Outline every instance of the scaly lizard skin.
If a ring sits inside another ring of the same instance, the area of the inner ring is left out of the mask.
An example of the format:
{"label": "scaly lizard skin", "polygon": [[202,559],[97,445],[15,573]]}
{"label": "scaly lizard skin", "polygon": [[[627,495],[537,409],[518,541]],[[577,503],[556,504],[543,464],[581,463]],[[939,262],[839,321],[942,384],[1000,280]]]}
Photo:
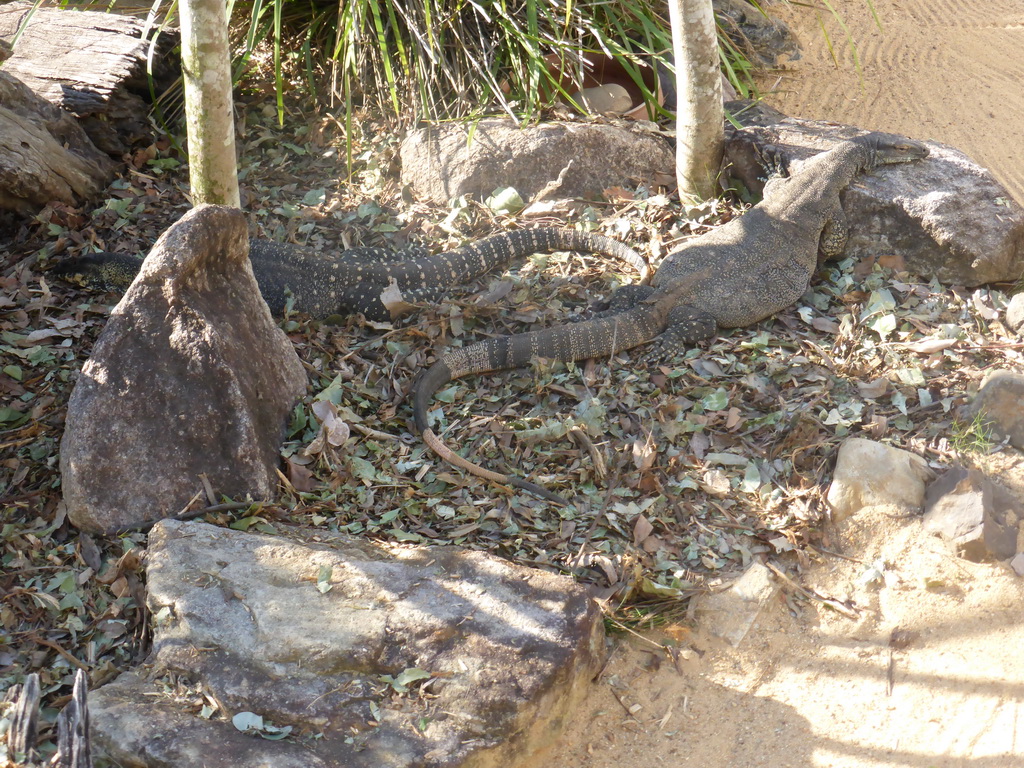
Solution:
{"label": "scaly lizard skin", "polygon": [[448,350],[416,380],[411,389],[415,424],[429,447],[445,460],[492,482],[508,484],[563,504],[564,500],[547,490],[525,480],[479,467],[450,450],[429,427],[427,412],[433,393],[450,381],[464,376],[525,366],[535,358],[550,358],[565,362],[608,355],[655,340],[668,352],[716,335],[718,328],[742,327],[756,323],[795,303],[805,292],[820,260],[841,254],[848,237],[839,195],[855,177],[882,165],[914,161],[926,157],[929,150],[921,143],[890,134],[870,133],[848,141],[809,160],[796,175],[771,177],[765,188],[763,200],[741,216],[690,242],[664,259],[650,286],[628,286],[615,293],[610,312],[589,321],[492,339],[459,349]]}
{"label": "scaly lizard skin", "polygon": [[[563,250],[598,253],[621,259],[637,268],[645,280],[649,270],[643,258],[627,245],[601,235],[568,229],[546,228],[521,230],[498,234],[447,252],[430,255],[421,247],[395,253],[381,248],[355,248],[343,252],[335,259],[301,246],[254,239],[250,241],[250,259],[260,291],[273,314],[283,315],[289,291],[292,296],[292,309],[320,318],[361,313],[369,320],[388,321],[401,311],[382,302],[381,294],[392,284],[400,291],[403,304],[435,304],[455,288],[515,258],[537,253]],[[100,253],[65,261],[51,270],[63,279],[84,286],[124,292],[137,275],[142,261],[126,254]]]}

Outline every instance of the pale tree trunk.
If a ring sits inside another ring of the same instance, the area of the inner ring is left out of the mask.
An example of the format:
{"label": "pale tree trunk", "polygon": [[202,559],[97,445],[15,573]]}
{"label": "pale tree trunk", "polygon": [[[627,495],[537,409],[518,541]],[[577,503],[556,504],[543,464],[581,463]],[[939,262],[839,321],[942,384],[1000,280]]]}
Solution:
{"label": "pale tree trunk", "polygon": [[721,79],[716,30],[711,0],[668,0],[673,39],[677,89],[676,135],[677,146],[676,175],[681,199],[710,199],[716,195],[724,142],[724,112],[722,104]]}
{"label": "pale tree trunk", "polygon": [[190,176],[193,204],[210,203],[240,207],[235,147],[231,74],[225,0],[182,0],[179,5],[186,120]]}

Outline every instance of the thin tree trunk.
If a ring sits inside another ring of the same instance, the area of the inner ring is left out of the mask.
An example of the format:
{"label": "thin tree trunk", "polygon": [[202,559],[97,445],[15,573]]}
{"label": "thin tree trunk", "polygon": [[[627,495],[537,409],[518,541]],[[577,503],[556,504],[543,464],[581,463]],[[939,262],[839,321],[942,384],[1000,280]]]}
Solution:
{"label": "thin tree trunk", "polygon": [[240,207],[234,136],[232,89],[225,0],[183,0],[180,5],[182,56],[190,174],[193,204],[210,203]]}
{"label": "thin tree trunk", "polygon": [[677,144],[677,181],[681,198],[710,199],[716,195],[724,143],[724,112],[722,104],[720,66],[715,23],[711,0],[669,0],[677,84],[676,138]]}

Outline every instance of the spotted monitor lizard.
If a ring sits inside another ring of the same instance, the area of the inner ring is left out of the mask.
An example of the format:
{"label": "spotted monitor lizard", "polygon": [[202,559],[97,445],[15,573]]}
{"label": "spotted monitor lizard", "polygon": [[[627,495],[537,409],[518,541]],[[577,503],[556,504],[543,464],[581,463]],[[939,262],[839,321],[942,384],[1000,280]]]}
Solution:
{"label": "spotted monitor lizard", "polygon": [[[367,247],[349,249],[332,258],[306,247],[258,239],[250,240],[250,261],[261,292],[273,315],[284,314],[289,291],[292,296],[292,309],[318,318],[361,313],[370,320],[385,321],[399,313],[391,302],[386,303],[381,294],[392,284],[400,291],[401,304],[433,303],[442,299],[456,286],[469,281],[513,259],[535,253],[565,250],[596,253],[621,259],[637,268],[645,280],[649,268],[642,257],[623,243],[598,234],[558,228],[538,228],[497,234],[452,250],[432,255],[420,247],[397,252]],[[58,276],[80,285],[114,291],[125,291],[139,271],[142,261],[130,255],[103,252],[67,260],[53,269]]]}
{"label": "spotted monitor lizard", "polygon": [[793,176],[773,175],[766,184],[762,201],[737,218],[685,244],[662,262],[649,286],[624,286],[613,296],[610,311],[588,321],[496,338],[446,352],[414,382],[411,391],[415,424],[429,447],[441,458],[481,478],[522,489],[559,503],[565,501],[546,489],[522,479],[482,468],[449,449],[429,426],[428,412],[432,395],[449,381],[471,375],[526,366],[535,358],[549,358],[565,362],[608,355],[657,339],[666,352],[712,337],[719,329],[752,325],[795,303],[804,293],[820,261],[841,254],[848,238],[839,196],[856,176],[880,165],[909,162],[928,156],[925,145],[891,134],[869,133],[842,143],[808,160]]}

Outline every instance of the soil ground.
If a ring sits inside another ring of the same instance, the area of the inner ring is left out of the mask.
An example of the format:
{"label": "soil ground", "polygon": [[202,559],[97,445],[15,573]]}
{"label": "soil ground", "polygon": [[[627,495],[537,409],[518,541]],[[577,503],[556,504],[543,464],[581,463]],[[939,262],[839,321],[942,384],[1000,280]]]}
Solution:
{"label": "soil ground", "polygon": [[[860,609],[855,619],[781,591],[765,607],[737,649],[704,634],[676,627],[648,638],[677,644],[683,650],[677,663],[648,643],[634,639],[620,643],[586,706],[573,722],[561,744],[536,764],[569,768],[642,768],[696,766],[703,768],[897,768],[1011,768],[1024,764],[1024,582],[1003,565],[973,563],[950,556],[941,541],[924,533],[918,519],[894,519],[888,510],[874,509],[852,519],[839,528],[832,546],[858,561],[830,557],[806,571],[800,582],[821,596],[852,601]],[[862,583],[869,566],[879,560],[886,564],[880,581]]]}
{"label": "soil ground", "polygon": [[[853,601],[861,609],[856,619],[782,592],[769,602],[738,649],[680,626],[620,642],[588,703],[569,726],[565,739],[537,764],[565,768],[745,768],[756,765],[777,768],[953,768],[1012,768],[1024,764],[1024,581],[1002,564],[975,564],[951,556],[940,541],[923,533],[918,519],[896,519],[881,509],[864,513],[836,529],[832,547],[850,559],[830,556],[806,569],[801,582],[822,596]],[[1024,3],[1014,0],[979,3],[912,0],[873,0],[882,31],[876,26],[867,2],[834,2],[855,44],[859,73],[843,32],[827,12],[795,6],[771,8],[793,27],[803,46],[803,58],[763,79],[768,103],[793,116],[833,121],[939,141],[956,146],[990,169],[1018,201],[1024,203],[1024,149],[1018,136],[1024,117]],[[988,468],[1019,489],[1020,472],[1012,459]],[[879,559],[885,564],[881,580],[864,585],[864,573]],[[818,23],[821,16],[832,38],[839,66],[833,64]],[[683,650],[675,663],[651,641],[667,642]]]}
{"label": "soil ground", "polygon": [[[849,38],[831,14],[801,6],[772,3],[771,13],[788,22],[802,44],[803,56],[785,70],[764,76],[761,85],[769,103],[791,116],[849,123],[868,129],[892,131],[920,139],[931,139],[955,146],[992,171],[1018,201],[1024,204],[1024,145],[1019,138],[1024,119],[1024,4],[1018,0],[992,0],[977,3],[958,0],[840,0],[832,3],[849,31]],[[822,25],[828,30],[838,66],[833,61],[822,33]],[[875,8],[880,30],[869,7]]]}

